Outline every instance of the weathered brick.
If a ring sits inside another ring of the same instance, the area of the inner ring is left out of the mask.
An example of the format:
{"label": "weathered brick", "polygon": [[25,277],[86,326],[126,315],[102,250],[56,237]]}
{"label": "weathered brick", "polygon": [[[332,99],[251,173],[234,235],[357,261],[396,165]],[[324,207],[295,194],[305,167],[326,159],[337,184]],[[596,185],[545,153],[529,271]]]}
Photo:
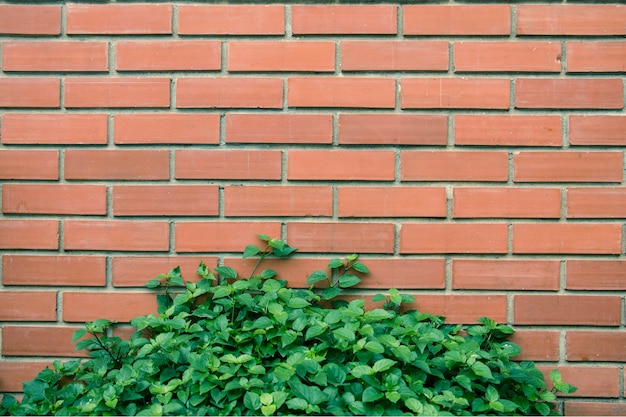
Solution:
{"label": "weathered brick", "polygon": [[470,254],[489,253],[507,253],[508,230],[506,224],[475,224],[425,223],[414,224],[408,223],[402,225],[400,233],[400,253],[404,254],[419,253],[466,253]]}
{"label": "weathered brick", "polygon": [[287,216],[300,216],[304,217],[311,216],[330,217],[332,213],[332,189],[328,186],[225,186],[224,191],[224,215],[228,217]]}
{"label": "weathered brick", "polygon": [[514,295],[514,324],[519,325],[587,325],[620,326],[621,300],[619,296],[571,295],[518,295]]}
{"label": "weathered brick", "polygon": [[221,77],[219,78],[181,78],[177,80],[176,97],[176,107],[182,108],[281,108],[283,104],[283,80],[276,78],[263,78],[233,77],[229,78]]}
{"label": "weathered brick", "polygon": [[0,5],[0,34],[23,35],[58,35],[61,31],[61,7],[56,5],[9,4]]}
{"label": "weathered brick", "polygon": [[216,216],[218,212],[218,187],[210,185],[206,186],[200,185],[172,185],[154,186],[132,185],[113,186],[113,215],[119,216]]}
{"label": "weathered brick", "polygon": [[214,222],[177,221],[175,225],[175,249],[177,253],[192,252],[202,252],[206,253],[217,252],[243,252],[246,246],[252,242],[257,242],[256,234],[265,234],[273,238],[280,237],[280,222],[249,221],[233,222],[228,221]]}
{"label": "weathered brick", "polygon": [[343,107],[366,108],[393,108],[395,104],[395,95],[396,83],[394,79],[374,77],[341,77],[337,78],[323,77],[296,77],[288,79],[287,103],[289,107]]}
{"label": "weathered brick", "polygon": [[557,42],[542,42],[479,41],[475,42],[454,42],[454,69],[458,72],[561,72],[561,45]]}
{"label": "weathered brick", "polygon": [[446,217],[446,196],[445,189],[441,187],[384,187],[362,186],[346,187],[340,186],[338,190],[338,217]]}
{"label": "weathered brick", "polygon": [[600,4],[588,5],[565,4],[553,5],[541,4],[543,5],[518,5],[517,10],[517,35],[622,35],[626,34],[626,28],[623,23],[626,19],[626,7],[619,5]]}
{"label": "weathered brick", "polygon": [[2,191],[2,212],[20,214],[64,214],[87,215],[103,215],[107,213],[106,190],[105,185],[76,185],[54,184],[9,184],[4,185]]}
{"label": "weathered brick", "polygon": [[620,109],[624,107],[624,88],[622,79],[581,79],[564,79],[523,78],[515,80],[515,108],[541,109]]}
{"label": "weathered brick", "polygon": [[558,261],[530,260],[454,259],[452,267],[452,285],[454,289],[487,290],[532,290],[555,291],[559,289],[560,265]]}
{"label": "weathered brick", "polygon": [[458,218],[559,218],[561,210],[561,194],[559,189],[553,188],[516,188],[512,187],[502,188],[485,187],[481,188],[469,187],[455,187],[453,193],[453,217]]}
{"label": "weathered brick", "polygon": [[569,152],[565,151],[543,152],[532,152],[519,152],[514,154],[514,181],[521,182],[622,182],[622,174],[623,154],[619,152]]}
{"label": "weathered brick", "polygon": [[454,151],[401,151],[401,180],[406,181],[506,181],[508,177],[508,157],[506,152],[494,151],[478,151],[474,152]]}
{"label": "weathered brick", "polygon": [[102,149],[94,150],[71,149],[65,151],[65,178],[72,180],[160,180],[169,179],[169,150],[107,150]]}
{"label": "weathered brick", "polygon": [[340,144],[359,145],[380,145],[384,144],[395,145],[445,145],[447,141],[448,129],[447,117],[442,115],[386,114],[364,113],[342,113],[339,117],[339,123],[338,140]]}
{"label": "weathered brick", "polygon": [[53,78],[5,78],[0,78],[0,108],[3,107],[9,108],[13,107],[20,108],[58,108],[60,105],[60,80]]}
{"label": "weathered brick", "polygon": [[67,21],[66,26],[67,33],[71,35],[88,34],[125,35],[156,34],[172,34],[172,4],[85,4],[71,3],[66,6]]}
{"label": "weathered brick", "polygon": [[228,70],[232,72],[259,71],[284,71],[331,72],[335,70],[335,45],[331,42],[301,42],[293,41],[289,42],[279,41],[248,41],[246,42],[229,42],[228,47]]}
{"label": "weathered brick", "polygon": [[397,30],[397,8],[393,5],[292,5],[292,32],[297,35],[320,34],[395,34]]}
{"label": "weathered brick", "polygon": [[212,4],[208,5],[192,4],[180,4],[178,8],[178,33],[186,35],[280,35],[284,34],[284,5],[254,5]]}
{"label": "weathered brick", "polygon": [[375,180],[382,181],[394,179],[395,160],[393,152],[389,151],[367,150],[289,150],[288,155],[288,170],[287,175],[289,180]]}
{"label": "weathered brick", "polygon": [[394,224],[378,223],[326,223],[292,222],[287,224],[287,237],[290,245],[298,248],[300,252],[371,253],[392,253],[394,249]]}
{"label": "weathered brick", "polygon": [[65,79],[64,103],[66,107],[75,108],[133,108],[152,107],[159,108],[170,107],[170,80],[166,78],[88,78],[76,77]]}
{"label": "weathered brick", "polygon": [[164,221],[134,221],[112,220],[65,220],[64,225],[64,249],[69,250],[129,251],[167,251],[169,247],[169,224]]}
{"label": "weathered brick", "polygon": [[509,79],[491,78],[403,78],[401,82],[401,108],[406,109],[424,108],[429,109],[463,108],[474,109],[508,109],[510,105],[510,83]]}
{"label": "weathered brick", "polygon": [[608,224],[604,223],[598,224],[553,223],[547,224],[535,223],[513,224],[513,253],[521,254],[621,254],[621,226],[617,224]]}
{"label": "weathered brick", "polygon": [[2,260],[3,275],[2,280],[4,285],[35,285],[56,287],[57,286],[104,286],[106,279],[106,258],[102,256],[76,256],[54,255],[3,255]]}
{"label": "weathered brick", "polygon": [[282,161],[280,151],[270,150],[186,150],[182,149],[176,151],[175,160],[176,167],[175,176],[178,179],[254,179],[277,180],[281,178]]}
{"label": "weathered brick", "polygon": [[394,41],[356,41],[346,40],[341,42],[341,70],[346,71],[446,71],[448,67],[448,43],[444,41],[414,41],[410,40]]}
{"label": "weathered brick", "polygon": [[333,122],[331,114],[281,114],[229,113],[226,117],[226,143],[303,143],[332,144]]}
{"label": "weathered brick", "polygon": [[107,143],[108,120],[107,114],[38,113],[34,114],[24,113],[7,113],[2,116],[1,142],[5,144],[43,144],[47,145],[76,144],[97,144],[102,145]]}

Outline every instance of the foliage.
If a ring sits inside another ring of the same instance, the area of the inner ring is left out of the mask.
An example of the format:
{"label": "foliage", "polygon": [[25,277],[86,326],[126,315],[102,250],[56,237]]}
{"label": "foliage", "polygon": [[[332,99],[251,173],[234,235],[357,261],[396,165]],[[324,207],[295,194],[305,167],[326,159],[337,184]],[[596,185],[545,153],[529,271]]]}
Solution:
{"label": "foliage", "polygon": [[[486,318],[466,328],[445,323],[444,318],[416,311],[401,312],[401,305],[413,299],[393,289],[385,295],[375,295],[373,302],[384,302],[383,308],[364,309],[364,300],[337,301],[342,289],[358,284],[356,273],[369,272],[356,255],[331,260],[326,271],[315,271],[308,278],[309,289],[291,289],[270,270],[256,272],[262,260],[269,256],[286,257],[296,250],[282,241],[259,235],[266,245],[264,250],[252,244],[245,249],[244,257],[259,256],[259,261],[249,278],[240,278],[234,269],[222,266],[211,271],[202,262],[197,270],[202,279],[197,282],[184,282],[177,267],[146,285],[163,291],[158,296],[158,314],[137,317],[130,322],[137,330],[128,341],[112,335],[109,320],[92,321],[74,335],[77,349],[87,349],[91,357],[87,360],[58,361],[25,384],[22,402],[7,394],[1,401],[0,414],[27,415],[326,415],[470,415],[474,414],[519,415],[555,413],[555,391],[572,392],[575,388],[562,381],[557,370],[550,374],[556,388],[548,390],[542,374],[531,362],[515,362],[510,359],[520,353],[520,348],[506,339],[514,329]],[[313,289],[315,282],[326,282],[327,289]],[[323,305],[333,299],[334,307]]]}

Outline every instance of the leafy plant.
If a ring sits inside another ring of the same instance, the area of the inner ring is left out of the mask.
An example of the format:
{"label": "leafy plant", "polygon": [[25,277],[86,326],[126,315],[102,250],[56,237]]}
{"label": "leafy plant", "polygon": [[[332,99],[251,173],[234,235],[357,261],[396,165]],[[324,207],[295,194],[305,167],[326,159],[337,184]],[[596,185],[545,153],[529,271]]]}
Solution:
{"label": "leafy plant", "polygon": [[[158,288],[158,313],[134,318],[130,323],[137,329],[128,341],[111,335],[112,322],[98,319],[75,333],[76,348],[89,350],[89,360],[58,361],[25,384],[22,402],[7,394],[0,404],[0,414],[25,415],[331,415],[462,415],[481,414],[504,415],[555,414],[555,392],[572,392],[576,389],[563,381],[557,370],[550,373],[555,389],[548,390],[543,376],[531,361],[517,362],[510,360],[521,352],[519,347],[506,339],[514,329],[484,317],[470,327],[446,324],[444,318],[412,310],[400,313],[401,304],[413,300],[392,288],[387,294],[374,296],[374,301],[384,302],[383,308],[364,310],[364,299],[336,302],[342,290],[360,282],[353,272],[368,273],[367,267],[354,255],[329,261],[328,271],[314,271],[308,279],[309,289],[291,289],[270,270],[256,271],[267,256],[286,257],[296,250],[281,240],[259,235],[266,247],[251,245],[244,250],[244,257],[259,256],[259,261],[248,278],[240,278],[234,269],[220,266],[211,271],[202,262],[197,271],[201,278],[199,282],[184,282],[177,267],[147,284],[151,288]],[[324,300],[336,301],[334,308],[325,307]],[[326,282],[326,288],[315,289],[313,284]]]}

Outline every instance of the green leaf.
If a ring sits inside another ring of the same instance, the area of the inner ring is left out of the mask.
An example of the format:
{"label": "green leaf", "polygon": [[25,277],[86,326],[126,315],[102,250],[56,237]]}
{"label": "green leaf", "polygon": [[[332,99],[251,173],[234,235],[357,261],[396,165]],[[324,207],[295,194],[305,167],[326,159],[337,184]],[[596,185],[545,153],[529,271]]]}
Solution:
{"label": "green leaf", "polygon": [[274,414],[276,410],[276,406],[275,404],[272,404],[268,405],[263,405],[261,408],[262,414],[265,416],[270,416]]}
{"label": "green leaf", "polygon": [[330,300],[341,294],[342,290],[340,288],[332,287],[328,288],[323,291],[322,290],[321,299],[324,300]]}
{"label": "green leaf", "polygon": [[340,366],[334,363],[328,363],[323,368],[327,375],[328,381],[329,383],[337,385],[343,384],[345,380],[347,375],[344,369]]}
{"label": "green leaf", "polygon": [[383,372],[389,369],[394,366],[397,362],[393,360],[384,358],[379,360],[374,363],[373,368],[374,372],[378,373],[379,372]]}
{"label": "green leaf", "polygon": [[161,281],[157,279],[152,279],[154,280],[148,280],[150,281],[146,282],[145,287],[153,289],[161,286]]}
{"label": "green leaf", "polygon": [[252,410],[257,410],[262,407],[261,406],[261,402],[260,397],[257,393],[251,391],[247,391],[244,396],[244,406],[249,409]]}
{"label": "green leaf", "polygon": [[348,274],[343,274],[339,279],[339,286],[342,288],[347,288],[352,287],[356,285],[361,282],[361,279],[360,279],[354,275]]}
{"label": "green leaf", "polygon": [[418,415],[424,415],[424,406],[420,401],[415,398],[409,398],[405,400],[405,405],[412,411]]}
{"label": "green leaf", "polygon": [[483,363],[481,362],[475,362],[471,367],[472,370],[477,376],[488,379],[493,379],[493,376],[489,367]]}
{"label": "green leaf", "polygon": [[397,289],[391,287],[388,291],[390,299],[390,300],[393,304],[400,305],[402,302],[402,297]]}
{"label": "green leaf", "polygon": [[79,329],[75,331],[72,337],[71,342],[74,343],[88,333],[87,329]]}
{"label": "green leaf", "polygon": [[255,256],[261,252],[261,249],[257,246],[253,244],[250,244],[244,249],[242,257],[244,259]]}
{"label": "green leaf", "polygon": [[375,388],[371,386],[369,386],[364,389],[362,396],[362,400],[364,403],[373,402],[374,402],[382,398],[384,394],[379,391]]}
{"label": "green leaf", "polygon": [[302,398],[292,398],[288,400],[284,403],[288,406],[287,407],[293,410],[306,410],[309,404],[307,401]]}
{"label": "green leaf", "polygon": [[329,269],[334,269],[345,266],[342,260],[338,258],[334,258],[332,259],[331,259],[327,266],[328,266]]}
{"label": "green leaf", "polygon": [[357,261],[352,264],[352,268],[358,272],[363,273],[368,273],[370,272],[367,266],[366,266],[362,263]]}
{"label": "green leaf", "polygon": [[266,269],[261,272],[260,277],[263,279],[269,279],[274,277],[277,275],[276,271],[268,269]]}
{"label": "green leaf", "polygon": [[370,341],[365,344],[364,348],[369,351],[375,353],[383,353],[385,350],[384,346],[380,343],[375,341]]}
{"label": "green leaf", "polygon": [[364,315],[364,317],[367,322],[372,322],[385,320],[394,317],[395,315],[389,311],[382,309],[376,309],[368,311]]}
{"label": "green leaf", "polygon": [[312,325],[314,326],[309,327],[306,332],[305,335],[305,340],[308,340],[320,335],[320,334],[324,334],[325,330],[322,326],[316,325]]}
{"label": "green leaf", "polygon": [[274,248],[273,250],[273,254],[278,257],[286,257],[290,255],[298,249],[289,246],[285,244],[283,247],[279,248]]}
{"label": "green leaf", "polygon": [[385,295],[381,294],[377,294],[373,296],[372,299],[373,302],[378,302],[387,301],[387,299]]}
{"label": "green leaf", "polygon": [[294,308],[297,309],[301,309],[310,305],[310,303],[306,300],[302,298],[298,297],[293,297],[287,302],[288,307]]}
{"label": "green leaf", "polygon": [[257,234],[256,236],[261,240],[265,242],[269,242],[271,239],[268,235],[264,234]]}
{"label": "green leaf", "polygon": [[43,381],[36,379],[28,382],[24,382],[23,385],[24,395],[29,397],[30,401],[41,401],[45,399],[46,395],[45,391],[48,386],[48,384]]}
{"label": "green leaf", "polygon": [[317,270],[312,273],[309,276],[306,282],[306,285],[311,285],[317,282],[321,281],[328,280],[328,277],[326,272],[321,270]]}
{"label": "green leaf", "polygon": [[500,397],[496,388],[495,388],[491,385],[489,385],[486,391],[485,396],[486,400],[491,403],[491,402],[498,401]]}
{"label": "green leaf", "polygon": [[350,372],[353,376],[357,378],[361,378],[365,376],[373,375],[375,372],[373,368],[367,365],[358,365],[353,368],[352,368]]}
{"label": "green leaf", "polygon": [[550,414],[550,407],[547,403],[543,403],[539,402],[534,404],[537,410],[542,416],[546,416]]}
{"label": "green leaf", "polygon": [[219,266],[215,268],[215,270],[218,274],[227,279],[236,279],[237,277],[237,272],[233,268],[225,266]]}

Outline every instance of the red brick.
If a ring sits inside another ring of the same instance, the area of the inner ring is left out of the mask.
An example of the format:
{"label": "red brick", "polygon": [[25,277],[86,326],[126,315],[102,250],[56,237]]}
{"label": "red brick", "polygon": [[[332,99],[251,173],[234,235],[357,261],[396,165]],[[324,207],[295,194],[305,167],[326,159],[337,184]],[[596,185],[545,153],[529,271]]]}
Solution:
{"label": "red brick", "polygon": [[489,78],[405,78],[400,81],[402,85],[401,94],[401,105],[402,109],[421,108],[453,108],[498,109],[508,109],[510,104],[510,83],[509,79]]}
{"label": "red brick", "polygon": [[44,368],[52,366],[50,361],[46,362],[40,361],[35,362],[29,361],[21,361],[11,362],[4,361],[0,362],[0,384],[0,391],[7,392],[19,393],[23,391],[23,387],[22,382],[33,380]]}
{"label": "red brick", "polygon": [[626,35],[624,23],[626,19],[626,7],[619,5],[576,5],[569,4],[565,5],[521,5],[517,7],[517,34],[522,35]]}
{"label": "red brick", "polygon": [[260,114],[252,113],[248,114],[230,113],[226,115],[226,143],[299,143],[332,144],[333,124],[332,115],[328,114],[270,114],[266,113]]}
{"label": "red brick", "polygon": [[284,5],[234,5],[222,4],[202,5],[180,4],[178,8],[178,34],[197,35],[203,34],[216,35],[281,35],[285,33],[284,22]]}
{"label": "red brick", "polygon": [[514,295],[514,324],[519,325],[586,325],[619,326],[621,319],[621,296],[569,295]]}
{"label": "red brick", "polygon": [[485,316],[490,318],[498,322],[506,322],[506,313],[507,305],[506,296],[502,295],[471,295],[413,294],[416,299],[413,303],[405,305],[407,309],[415,309],[425,313],[444,316],[447,323],[454,323],[475,324],[478,319]]}
{"label": "red brick", "polygon": [[131,108],[144,107],[170,107],[170,80],[166,78],[80,78],[66,78],[65,83],[65,94],[64,103],[66,107],[75,108],[122,108],[127,107]]}
{"label": "red brick", "polygon": [[[611,366],[561,366],[557,367],[561,374],[564,381],[577,387],[577,392],[568,395],[564,394],[558,395],[564,397],[585,397],[610,398],[619,396],[620,376],[620,368]],[[537,368],[544,373],[549,389],[552,385],[548,378],[548,374],[555,366],[542,365]],[[566,400],[565,404],[570,404]]]}
{"label": "red brick", "polygon": [[341,70],[346,71],[448,71],[448,41],[414,41],[410,40],[394,41],[353,41],[347,40],[341,42]]}
{"label": "red brick", "polygon": [[162,221],[131,221],[109,220],[65,220],[64,225],[64,249],[69,250],[140,251],[167,251],[169,247],[169,223]]}
{"label": "red brick", "polygon": [[287,102],[289,107],[344,107],[367,108],[395,108],[395,99],[396,81],[390,78],[356,77],[298,77],[288,79],[288,87]]}
{"label": "red brick", "polygon": [[338,140],[340,144],[391,145],[447,145],[448,125],[447,116],[443,115],[389,114],[357,113],[344,113],[339,115],[339,123]]}
{"label": "red brick", "polygon": [[332,190],[330,186],[225,186],[224,191],[224,215],[228,217],[263,216],[323,216],[328,217],[332,216]]}
{"label": "red brick", "polygon": [[194,216],[198,215],[213,216],[218,214],[218,186],[172,185],[156,186],[130,185],[128,186],[113,186],[113,215],[118,216]]}
{"label": "red brick", "polygon": [[61,7],[54,5],[15,5],[5,4],[0,6],[0,34],[27,35],[59,35],[61,32]]}
{"label": "red brick", "polygon": [[474,152],[452,151],[401,151],[401,180],[406,181],[508,181],[508,156],[506,152],[490,152],[480,151]]}
{"label": "red brick", "polygon": [[0,220],[0,249],[46,249],[57,250],[59,234],[58,221],[54,220]]}
{"label": "red brick", "polygon": [[566,47],[567,55],[567,72],[626,72],[626,42],[567,42]]}
{"label": "red brick", "polygon": [[292,17],[292,32],[297,35],[310,34],[395,34],[397,30],[397,7],[393,5],[293,5],[291,9]]}
{"label": "red brick", "polygon": [[515,108],[575,109],[620,109],[624,107],[624,88],[622,79],[570,79],[554,79],[524,78],[515,80]]}
{"label": "red brick", "polygon": [[23,108],[27,107],[52,108],[58,108],[60,105],[60,80],[53,78],[0,78],[0,107],[12,107]]}
{"label": "red brick", "polygon": [[[267,258],[263,261],[262,266],[256,270],[256,274],[260,273],[265,269],[274,270],[277,274],[276,278],[282,280],[287,280],[289,288],[309,288],[306,282],[309,277],[315,270],[327,270],[328,259],[316,258],[304,258],[300,257],[287,259]],[[250,258],[246,259],[236,258],[224,258],[224,265],[234,268],[238,272],[240,277],[249,277],[258,262],[258,258]],[[250,242],[257,244],[253,241]]]}
{"label": "red brick", "polygon": [[378,223],[328,223],[292,222],[287,225],[288,242],[292,247],[296,247],[302,252],[360,253],[394,253],[394,224]]}
{"label": "red brick", "polygon": [[283,108],[283,80],[276,78],[243,78],[232,77],[230,78],[182,78],[177,80],[176,99],[176,107],[181,108]]}
{"label": "red brick", "polygon": [[622,164],[623,154],[619,152],[519,152],[514,154],[514,181],[519,182],[622,182]]}
{"label": "red brick", "polygon": [[623,348],[626,344],[626,332],[622,331],[618,332],[598,331],[567,331],[566,338],[567,361],[597,361],[626,362],[626,352]]}
{"label": "red brick", "polygon": [[460,72],[561,72],[561,45],[557,42],[513,42],[509,41],[483,42],[454,42],[454,70]]}
{"label": "red brick", "polygon": [[56,321],[56,317],[57,303],[56,304],[57,295],[56,291],[5,291],[0,292],[0,320],[5,321]]}
{"label": "red brick", "polygon": [[626,218],[626,188],[569,188],[567,192],[567,217],[572,218]]}
{"label": "red brick", "polygon": [[595,145],[622,146],[626,146],[626,117],[613,115],[609,116],[599,115],[571,115],[569,118],[569,141],[571,145]]}
{"label": "red brick", "polygon": [[282,165],[281,152],[274,150],[177,150],[175,155],[176,167],[175,178],[180,179],[251,179],[279,180],[281,176]]}
{"label": "red brick", "polygon": [[288,171],[287,175],[289,180],[364,180],[385,181],[394,180],[395,158],[392,151],[365,150],[289,150],[288,155]]}
{"label": "red brick", "polygon": [[220,41],[190,40],[182,41],[125,41],[116,43],[116,70],[121,71],[144,71],[209,70],[219,70],[221,66],[221,46]]}
{"label": "red brick", "polygon": [[609,402],[595,401],[591,402],[577,401],[566,401],[564,411],[565,409],[564,415],[573,416],[622,416],[626,415],[626,403],[620,402]]}
{"label": "red brick", "polygon": [[68,149],[65,153],[65,178],[72,180],[164,180],[169,179],[169,152],[165,150],[90,150]]}
{"label": "red brick", "polygon": [[63,293],[62,301],[63,303],[63,321],[68,322],[80,322],[91,321],[103,318],[113,321],[124,322],[128,322],[133,318],[141,315],[152,314],[156,314],[157,304],[155,295],[152,293],[99,292],[73,291]]}
{"label": "red brick", "polygon": [[1,141],[5,144],[107,144],[107,114],[57,114],[51,113],[47,114],[7,113],[2,116],[2,122]]}
{"label": "red brick", "polygon": [[509,337],[509,340],[519,345],[522,350],[521,354],[514,357],[515,360],[522,361],[528,360],[537,361],[558,361],[560,348],[560,335],[558,331],[526,330],[517,330],[514,334]]}
{"label": "red brick", "polygon": [[510,6],[506,5],[403,5],[403,30],[405,35],[510,35],[511,29]]}
{"label": "red brick", "polygon": [[530,116],[508,115],[454,115],[455,133],[455,144],[460,145],[509,146],[562,146],[561,120],[561,116]]}
{"label": "red brick", "polygon": [[167,273],[172,269],[176,267],[180,267],[182,278],[187,281],[198,281],[199,277],[196,273],[197,268],[202,260],[211,270],[217,266],[217,258],[213,257],[180,256],[158,257],[135,256],[129,257],[117,256],[112,258],[112,282],[115,287],[142,287],[150,280],[155,279],[158,275]]}
{"label": "red brick", "polygon": [[50,214],[103,215],[107,213],[106,189],[105,185],[76,185],[54,184],[5,184],[3,187],[2,212],[20,214]]}
{"label": "red brick", "polygon": [[555,291],[559,289],[560,273],[560,263],[556,261],[532,260],[510,260],[454,259],[452,269],[453,289],[490,290],[526,290]]}
{"label": "red brick", "polygon": [[453,217],[458,218],[559,218],[561,213],[561,193],[559,189],[523,188],[502,187],[494,188],[463,188],[455,187],[453,197]]}
{"label": "red brick", "polygon": [[438,253],[507,253],[508,232],[506,224],[480,224],[422,223],[420,224],[403,224],[400,233],[400,252],[404,254],[417,253],[421,254]]}
{"label": "red brick", "polygon": [[446,190],[441,187],[375,187],[371,186],[347,187],[338,187],[338,217],[445,217],[447,208],[446,203]]}
{"label": "red brick", "polygon": [[67,18],[66,29],[68,34],[72,35],[83,34],[133,35],[144,34],[172,34],[172,4],[68,4],[66,8]]}
{"label": "red brick", "polygon": [[243,252],[246,246],[252,243],[258,244],[257,234],[265,234],[271,237],[280,237],[280,231],[281,225],[277,222],[256,222],[252,221],[232,222],[222,222],[176,222],[175,227],[175,248],[177,253],[188,252]]}
{"label": "red brick", "polygon": [[2,259],[3,285],[18,285],[61,286],[104,286],[106,282],[106,258],[102,256],[93,256],[35,255],[4,255]]}
{"label": "red brick", "polygon": [[333,72],[335,68],[335,45],[331,42],[303,42],[293,41],[289,42],[279,41],[249,41],[245,42],[229,42],[228,47],[228,71],[232,72],[251,71],[299,71],[322,72]]}
{"label": "red brick", "polygon": [[36,72],[43,71],[108,71],[108,44],[104,42],[92,42],[78,41],[74,42],[60,41],[49,41],[45,42],[2,42],[2,67],[4,71],[32,71]]}
{"label": "red brick", "polygon": [[389,258],[383,259],[363,258],[358,258],[369,268],[370,273],[363,275],[359,288],[368,288],[386,290],[390,288],[403,289],[441,289],[445,288],[445,260],[441,258],[418,259],[414,258]]}
{"label": "red brick", "polygon": [[555,223],[545,224],[539,223],[535,224],[513,224],[513,253],[538,254],[621,254],[621,226],[617,224],[575,224]]}
{"label": "red brick", "polygon": [[208,114],[156,113],[130,114],[115,114],[114,119],[114,140],[116,144],[218,144],[220,132],[220,116],[216,114]]}
{"label": "red brick", "polygon": [[0,179],[9,179],[58,180],[59,176],[58,168],[59,166],[59,153],[55,150],[10,150],[2,149],[0,152]]}
{"label": "red brick", "polygon": [[71,341],[74,333],[80,327],[58,327],[36,326],[4,326],[2,329],[2,348],[3,356],[43,356],[66,357],[74,357],[87,356],[85,351],[80,352],[74,349],[74,345]]}
{"label": "red brick", "polygon": [[597,290],[620,291],[626,290],[626,261],[614,260],[568,260],[566,264],[566,288],[570,290]]}

